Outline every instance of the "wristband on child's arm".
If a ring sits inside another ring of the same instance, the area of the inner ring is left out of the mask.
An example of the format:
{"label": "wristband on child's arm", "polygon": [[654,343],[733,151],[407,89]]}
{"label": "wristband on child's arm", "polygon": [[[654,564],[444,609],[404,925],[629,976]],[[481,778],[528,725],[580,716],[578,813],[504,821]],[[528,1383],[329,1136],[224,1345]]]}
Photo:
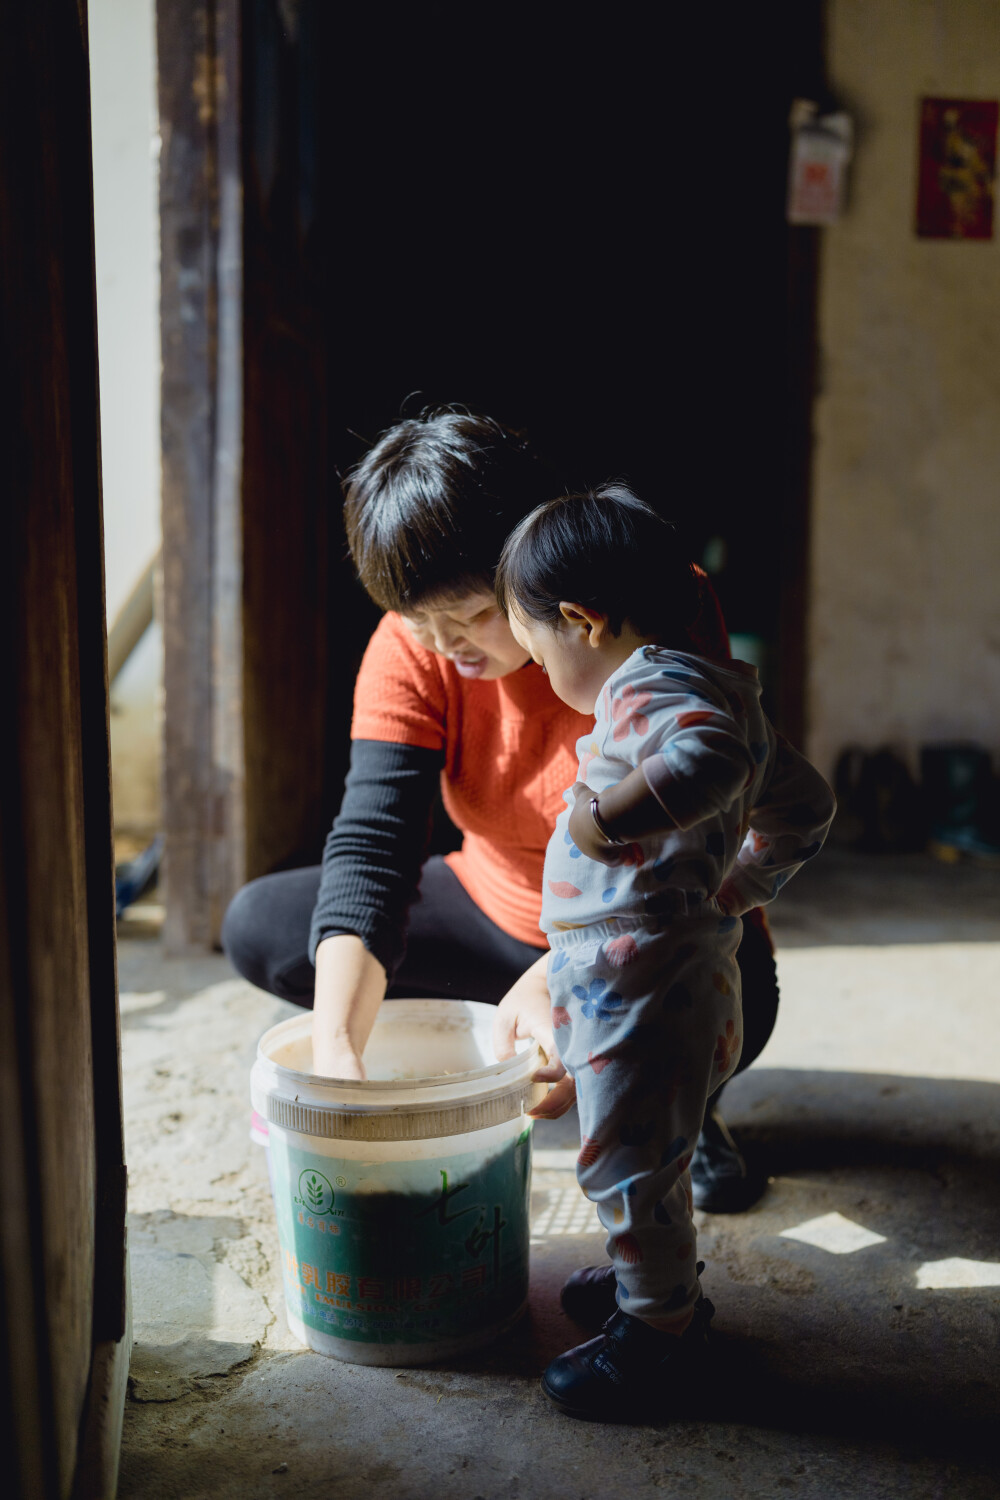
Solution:
{"label": "wristband on child's arm", "polygon": [[590,802],[590,809],[592,818],[597,831],[606,843],[613,847],[626,847],[628,841],[616,837],[609,831],[600,814],[597,797],[591,797]]}

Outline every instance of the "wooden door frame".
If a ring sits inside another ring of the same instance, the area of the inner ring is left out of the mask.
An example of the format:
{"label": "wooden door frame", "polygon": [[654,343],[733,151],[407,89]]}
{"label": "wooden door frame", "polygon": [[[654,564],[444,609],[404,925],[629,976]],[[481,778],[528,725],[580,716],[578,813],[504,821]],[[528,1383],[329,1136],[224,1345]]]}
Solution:
{"label": "wooden door frame", "polygon": [[0,745],[0,1191],[0,1378],[0,1414],[16,1493],[47,1500],[114,1494],[130,1344],[125,1234],[125,1180],[116,963],[98,394],[87,7],[76,0],[39,0],[8,10],[0,66],[0,246],[5,268],[0,297],[4,502],[0,512],[0,699],[7,710]]}

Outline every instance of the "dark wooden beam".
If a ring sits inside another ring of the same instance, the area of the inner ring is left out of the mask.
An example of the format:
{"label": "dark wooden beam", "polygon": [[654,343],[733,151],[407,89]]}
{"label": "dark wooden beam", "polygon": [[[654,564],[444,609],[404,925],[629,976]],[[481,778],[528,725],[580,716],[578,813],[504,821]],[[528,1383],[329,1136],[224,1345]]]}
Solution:
{"label": "dark wooden beam", "polygon": [[803,746],[806,732],[806,679],[808,655],[808,613],[810,593],[809,557],[813,451],[813,418],[816,386],[817,318],[821,230],[809,226],[788,226],[788,307],[786,323],[786,363],[785,440],[782,477],[780,545],[777,573],[780,583],[778,626],[778,669],[775,697],[775,720],[782,731],[796,746]]}
{"label": "dark wooden beam", "polygon": [[340,698],[337,741],[344,744],[353,678],[341,668],[347,654],[341,632],[339,659],[328,647],[330,549],[332,536],[340,537],[339,516],[330,526],[331,490],[327,451],[327,337],[324,304],[328,249],[323,240],[324,210],[318,168],[322,147],[320,109],[327,56],[325,7],[317,0],[291,6],[274,0],[247,0],[244,9],[244,365],[245,399],[243,496],[247,875],[255,876],[277,868],[318,859],[332,811],[328,778],[337,756],[328,756],[326,715],[329,695]]}
{"label": "dark wooden beam", "polygon": [[[810,551],[815,400],[817,388],[818,342],[818,307],[822,230],[814,227],[787,225],[787,300],[785,322],[785,386],[777,570],[780,587],[777,641],[777,680],[775,684],[775,719],[782,732],[797,745],[803,746],[806,734],[806,682],[808,659],[808,617],[810,597]],[[788,96],[814,99],[825,109],[835,106],[827,86],[824,0],[800,0],[794,5],[785,4],[785,21],[794,40],[790,55]]]}
{"label": "dark wooden beam", "polygon": [[162,392],[161,396],[164,674],[164,804],[166,915],[164,939],[168,953],[203,950],[216,942],[226,903],[245,877],[244,826],[242,615],[242,187],[240,157],[239,0],[161,0],[157,12],[159,105],[163,146],[160,169]]}
{"label": "dark wooden beam", "polygon": [[[4,390],[0,411],[4,501],[0,511],[0,691],[5,727],[0,742],[0,1282],[0,1414],[14,1493],[41,1498],[113,1492],[121,1411],[108,1408],[107,1390],[121,1390],[126,1318],[123,1157],[115,952],[94,274],[89,82],[85,6],[74,0],[42,0],[8,10],[0,62],[0,357]],[[88,1419],[100,1409],[104,1436],[92,1442]],[[91,1467],[83,1474],[78,1456],[86,1450]]]}

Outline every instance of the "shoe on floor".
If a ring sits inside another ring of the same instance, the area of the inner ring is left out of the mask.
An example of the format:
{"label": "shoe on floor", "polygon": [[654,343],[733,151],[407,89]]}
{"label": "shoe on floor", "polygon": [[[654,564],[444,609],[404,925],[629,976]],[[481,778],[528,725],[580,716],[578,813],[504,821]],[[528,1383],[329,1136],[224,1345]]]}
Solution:
{"label": "shoe on floor", "polygon": [[691,1324],[681,1337],[661,1332],[619,1310],[609,1319],[600,1335],[560,1355],[549,1364],[541,1379],[542,1390],[559,1410],[570,1416],[599,1421],[638,1421],[654,1415],[664,1415],[673,1388],[688,1389],[704,1369],[710,1323],[715,1308],[705,1297],[699,1297]]}
{"label": "shoe on floor", "polygon": [[[598,1328],[614,1316],[617,1309],[617,1285],[615,1272],[612,1265],[586,1267],[572,1273],[562,1287],[560,1298],[563,1309],[573,1321],[586,1328]],[[704,1269],[704,1262],[698,1261],[696,1271],[699,1276]]]}
{"label": "shoe on floor", "polygon": [[600,1328],[617,1310],[617,1283],[614,1269],[609,1263],[602,1266],[589,1266],[573,1272],[562,1287],[560,1298],[563,1309],[573,1321],[586,1328]]}
{"label": "shoe on floor", "polygon": [[702,1131],[690,1163],[693,1203],[696,1208],[713,1213],[742,1213],[760,1199],[766,1187],[766,1177],[761,1173],[751,1173],[718,1110],[711,1110],[706,1116]]}

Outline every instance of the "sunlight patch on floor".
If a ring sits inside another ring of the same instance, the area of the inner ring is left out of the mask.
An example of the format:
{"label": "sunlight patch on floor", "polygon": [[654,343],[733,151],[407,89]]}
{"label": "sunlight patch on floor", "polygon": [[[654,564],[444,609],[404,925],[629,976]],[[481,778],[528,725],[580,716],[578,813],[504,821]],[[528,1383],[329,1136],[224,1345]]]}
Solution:
{"label": "sunlight patch on floor", "polygon": [[166,999],[166,990],[155,990],[147,992],[122,991],[119,997],[120,1013],[126,1015],[157,1007]]}
{"label": "sunlight patch on floor", "polygon": [[548,1237],[585,1234],[602,1230],[595,1206],[586,1199],[575,1185],[571,1187],[547,1192],[544,1207],[533,1219],[531,1226],[532,1242]]}
{"label": "sunlight patch on floor", "polygon": [[948,1289],[970,1287],[1000,1287],[1000,1264],[954,1257],[932,1262],[927,1262],[920,1266],[916,1274],[916,1285],[918,1289]]}
{"label": "sunlight patch on floor", "polygon": [[835,1211],[804,1222],[800,1225],[781,1232],[781,1237],[797,1240],[835,1254],[849,1254],[886,1241],[886,1237],[866,1229]]}
{"label": "sunlight patch on floor", "polygon": [[533,1154],[533,1167],[538,1170],[563,1170],[575,1172],[577,1163],[577,1149],[534,1149]]}

